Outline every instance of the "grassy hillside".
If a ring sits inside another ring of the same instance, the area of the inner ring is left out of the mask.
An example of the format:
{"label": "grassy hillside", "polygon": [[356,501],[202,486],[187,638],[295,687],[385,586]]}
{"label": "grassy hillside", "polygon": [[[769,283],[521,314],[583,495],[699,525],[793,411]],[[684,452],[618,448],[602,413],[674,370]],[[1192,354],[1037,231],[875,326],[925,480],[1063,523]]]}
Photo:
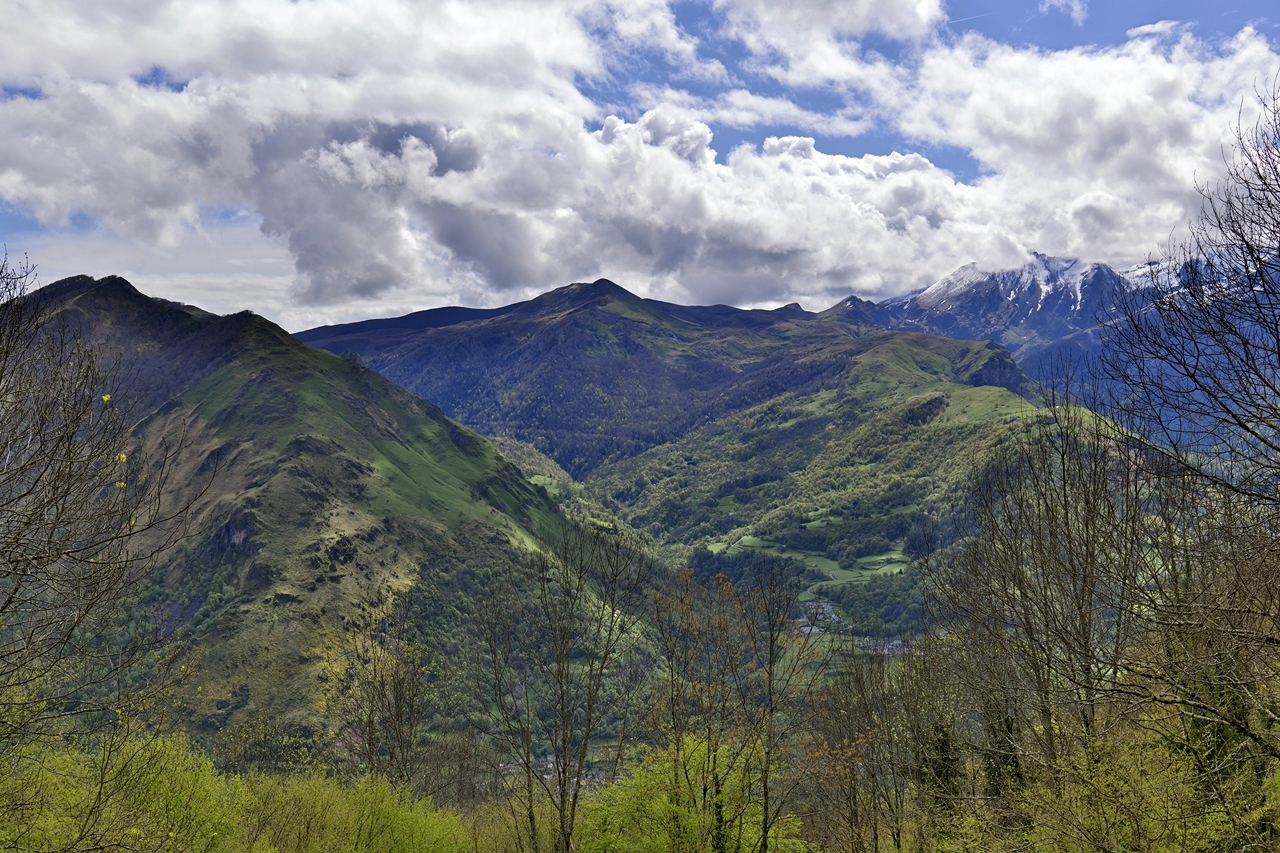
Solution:
{"label": "grassy hillside", "polygon": [[763,538],[849,567],[860,557],[889,551],[905,536],[922,506],[956,483],[1001,434],[1000,426],[1016,420],[1030,408],[1025,400],[1002,388],[960,384],[944,367],[953,363],[943,357],[955,342],[935,338],[885,334],[849,342],[847,368],[693,430],[676,441],[600,469],[587,481],[618,502],[638,525],[691,545],[705,541],[714,548],[733,546],[745,537]]}
{"label": "grassy hillside", "polygon": [[191,535],[167,561],[151,602],[190,643],[190,680],[182,689],[186,715],[207,731],[217,730],[242,711],[268,709],[305,724],[323,715],[336,653],[347,627],[370,624],[402,592],[438,597],[429,625],[444,645],[455,632],[462,597],[489,571],[500,570],[555,512],[552,502],[485,439],[444,416],[437,408],[353,362],[301,345],[272,323],[247,313],[221,317],[147,298],[120,279],[78,279],[40,291],[93,338],[118,352],[132,369],[122,395],[134,398],[145,445],[181,442],[169,480],[171,501],[195,500]]}

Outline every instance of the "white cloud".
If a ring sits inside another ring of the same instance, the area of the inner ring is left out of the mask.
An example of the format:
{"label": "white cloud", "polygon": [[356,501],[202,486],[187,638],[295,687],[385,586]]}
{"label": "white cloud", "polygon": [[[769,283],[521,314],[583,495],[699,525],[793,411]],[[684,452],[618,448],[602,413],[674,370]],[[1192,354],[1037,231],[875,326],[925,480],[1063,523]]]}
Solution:
{"label": "white cloud", "polygon": [[1041,0],[1038,10],[1044,13],[1054,9],[1068,15],[1077,26],[1082,25],[1087,17],[1087,0]]}
{"label": "white cloud", "polygon": [[1180,32],[1190,32],[1190,28],[1187,24],[1174,20],[1162,20],[1155,23],[1132,28],[1126,31],[1126,36],[1131,39],[1152,37],[1157,38],[1166,38]]}
{"label": "white cloud", "polygon": [[668,111],[676,110],[696,119],[735,128],[777,127],[782,126],[833,136],[856,137],[872,129],[875,123],[860,110],[847,107],[829,114],[803,108],[788,98],[760,95],[743,88],[736,88],[719,93],[713,98],[694,95],[686,90],[640,85],[633,88],[637,104],[644,109],[664,108]]}
{"label": "white cloud", "polygon": [[836,83],[861,89],[882,88],[897,77],[899,70],[877,55],[864,51],[860,39],[871,34],[908,42],[926,39],[946,17],[941,0],[798,0],[782,4],[767,0],[714,0],[714,5],[725,13],[727,34],[740,41],[754,59],[750,65],[789,86],[812,87]]}
{"label": "white cloud", "polygon": [[759,50],[770,49],[785,53],[792,53],[799,45],[817,38],[854,38],[873,33],[900,40],[918,39],[930,35],[935,26],[946,19],[942,0],[795,0],[781,4],[770,0],[715,0],[714,5],[727,13],[729,24],[749,40],[748,46]]}
{"label": "white cloud", "polygon": [[1026,244],[1044,251],[1086,255],[1115,261],[1153,250],[1198,210],[1193,180],[1209,181],[1221,172],[1221,153],[1231,125],[1239,118],[1250,123],[1253,85],[1275,73],[1278,56],[1259,35],[1247,29],[1219,52],[1185,34],[1173,44],[1141,38],[1112,49],[1047,52],[1012,48],[972,35],[927,53],[910,88],[897,95],[899,128],[920,139],[963,148],[988,172],[976,187],[1020,231]]}
{"label": "white cloud", "polygon": [[[52,0],[9,12],[0,83],[40,94],[0,99],[0,197],[56,229],[24,246],[48,270],[130,273],[192,302],[203,292],[229,311],[238,287],[246,304],[293,324],[330,321],[452,302],[499,304],[572,280],[607,276],[644,293],[697,302],[765,303],[798,300],[819,309],[851,291],[884,296],[925,285],[963,263],[1018,264],[1031,249],[1120,262],[1145,256],[1196,211],[1193,178],[1211,179],[1241,95],[1272,74],[1279,58],[1265,39],[1248,29],[1226,45],[1205,44],[1177,27],[1143,29],[1118,48],[1050,52],[999,44],[976,36],[940,41],[941,2],[716,2],[719,21],[776,83],[752,89],[750,74],[707,59],[664,2],[413,2],[374,0],[359,7],[336,0],[102,4],[78,0]],[[823,152],[806,135],[785,135],[717,157],[712,125],[744,129],[785,126],[810,135],[856,137],[875,126],[969,154],[984,171],[967,185],[919,154],[849,157]],[[678,82],[636,84],[627,69],[658,58],[676,68]],[[858,40],[868,34],[910,42],[899,63],[863,51]],[[586,82],[632,98],[618,119],[586,95]],[[79,212],[88,215],[102,231],[55,230]],[[819,111],[800,96],[816,89],[844,106]],[[239,266],[220,261],[217,247],[231,245]],[[95,251],[116,267],[91,264]]]}

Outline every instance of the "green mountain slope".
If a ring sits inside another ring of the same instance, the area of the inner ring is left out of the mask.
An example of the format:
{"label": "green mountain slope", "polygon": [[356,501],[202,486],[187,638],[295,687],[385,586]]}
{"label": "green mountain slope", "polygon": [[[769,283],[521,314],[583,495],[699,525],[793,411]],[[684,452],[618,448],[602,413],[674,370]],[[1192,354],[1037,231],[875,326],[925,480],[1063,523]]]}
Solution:
{"label": "green mountain slope", "polygon": [[456,321],[424,311],[410,333],[402,321],[374,321],[301,333],[299,338],[333,351],[354,350],[375,369],[483,432],[529,442],[635,524],[667,542],[731,553],[759,547],[805,559],[816,581],[843,582],[903,566],[900,548],[920,509],[958,483],[1009,423],[1028,410],[1031,385],[1002,346],[882,329],[853,311],[810,314],[793,305],[772,311],[680,306],[639,298],[610,281],[566,286],[495,314]]}
{"label": "green mountain slope", "polygon": [[514,557],[515,550],[556,513],[553,504],[485,439],[444,416],[440,410],[357,364],[300,344],[278,327],[250,313],[222,317],[144,297],[121,278],[56,282],[38,293],[105,347],[119,352],[133,377],[121,394],[133,398],[142,417],[137,431],[152,448],[182,440],[169,481],[171,501],[195,500],[191,521],[195,532],[167,561],[153,599],[180,633],[191,638],[194,676],[184,690],[187,714],[208,729],[218,728],[243,709],[267,709],[308,722],[322,712],[330,689],[330,667],[347,626],[370,623],[402,592],[439,597],[432,626],[443,639],[451,634],[461,594]]}
{"label": "green mountain slope", "polygon": [[1001,428],[1029,410],[1027,401],[1001,387],[964,383],[965,366],[991,353],[987,345],[912,334],[879,333],[847,341],[823,355],[847,360],[840,372],[819,375],[777,396],[696,428],[677,440],[598,470],[588,481],[618,503],[635,524],[687,544],[733,545],[746,537],[769,540],[791,550],[825,558],[816,562],[826,571],[853,567],[860,558],[893,550],[915,522],[921,506],[963,479],[974,461],[1001,437]]}

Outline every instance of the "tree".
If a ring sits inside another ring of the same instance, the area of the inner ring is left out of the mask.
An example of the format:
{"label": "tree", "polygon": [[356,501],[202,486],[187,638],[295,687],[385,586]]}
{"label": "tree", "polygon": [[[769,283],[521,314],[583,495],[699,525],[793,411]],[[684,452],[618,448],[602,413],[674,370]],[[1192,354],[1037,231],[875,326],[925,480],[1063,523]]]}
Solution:
{"label": "tree", "polygon": [[[571,852],[581,796],[592,772],[593,740],[610,724],[617,744],[604,766],[611,777],[628,731],[636,685],[627,683],[627,660],[638,648],[637,628],[650,595],[653,564],[641,540],[633,534],[584,521],[554,530],[481,606],[475,617],[482,651],[479,673],[487,713],[478,722],[517,763],[517,780],[514,786],[524,840],[534,852],[542,849],[547,834],[556,853]],[[548,832],[539,817],[542,803],[549,804],[555,820]]]}
{"label": "tree", "polygon": [[655,712],[656,729],[667,743],[661,755],[667,767],[668,835],[679,850],[708,850],[714,853],[753,849],[766,853],[779,833],[796,789],[812,774],[808,761],[800,757],[800,735],[814,711],[815,692],[824,675],[827,644],[814,632],[801,630],[797,620],[799,586],[792,561],[758,558],[742,568],[737,586],[724,575],[699,578],[692,569],[682,572],[655,601],[654,619],[663,665]]}
{"label": "tree", "polygon": [[667,742],[669,815],[668,835],[685,849],[709,849],[715,853],[729,850],[731,831],[742,819],[746,800],[729,797],[732,779],[744,771],[744,757],[751,744],[749,719],[740,688],[747,663],[748,630],[742,621],[737,592],[724,575],[700,579],[688,568],[655,601],[654,620],[663,667],[655,727]]}
{"label": "tree", "polygon": [[1258,780],[1280,760],[1280,743],[1275,734],[1280,708],[1275,679],[1280,675],[1280,568],[1274,556],[1280,509],[1280,78],[1258,98],[1259,117],[1251,126],[1239,125],[1225,157],[1225,179],[1199,188],[1203,206],[1186,239],[1150,265],[1146,287],[1128,292],[1109,323],[1103,367],[1118,389],[1113,414],[1146,452],[1138,459],[1166,484],[1178,484],[1184,498],[1165,504],[1159,513],[1171,532],[1159,552],[1163,567],[1145,588],[1153,599],[1134,612],[1143,623],[1145,646],[1133,663],[1136,684],[1146,690],[1148,703],[1163,710],[1167,735],[1193,757],[1202,779],[1247,838],[1260,831],[1263,846],[1275,843],[1272,833],[1247,816],[1259,802]]}
{"label": "tree", "polygon": [[1226,179],[1199,189],[1203,206],[1186,242],[1170,246],[1161,262],[1151,262],[1145,286],[1124,291],[1106,327],[1102,368],[1119,390],[1111,411],[1156,456],[1165,456],[1216,485],[1275,506],[1280,503],[1280,86],[1258,101],[1262,113],[1252,128],[1237,127],[1234,142],[1225,156]]}
{"label": "tree", "polygon": [[[14,265],[6,256],[0,262],[0,755],[1,773],[19,775],[33,748],[48,740],[120,725],[146,694],[141,668],[160,639],[153,622],[129,607],[158,555],[180,535],[183,510],[167,511],[160,498],[170,456],[164,451],[148,460],[134,440],[127,403],[128,379],[124,369],[84,342],[59,315],[26,290],[34,275],[26,263]],[[13,812],[39,805],[26,800],[4,804]]]}
{"label": "tree", "polygon": [[824,674],[828,648],[812,630],[805,630],[797,623],[799,583],[788,562],[777,558],[758,561],[740,587],[737,598],[740,617],[746,629],[746,676],[740,684],[744,704],[753,720],[754,748],[748,764],[754,766],[760,811],[758,853],[768,853],[771,836],[806,773],[795,766],[790,751],[813,711],[812,698]]}
{"label": "tree", "polygon": [[888,843],[893,850],[927,849],[931,817],[949,815],[961,794],[964,759],[956,690],[943,658],[935,656],[931,642],[917,641],[906,654],[890,655],[887,648],[866,647],[850,635],[839,650],[815,698],[818,707],[810,726],[815,766],[806,793],[810,806],[809,834],[827,849],[861,853],[877,853]]}
{"label": "tree", "polygon": [[352,631],[343,644],[342,657],[346,667],[339,704],[339,711],[361,769],[421,794],[434,794],[438,787],[430,762],[422,729],[434,708],[434,698],[430,683],[430,662],[426,649],[402,611],[396,611],[369,632]]}
{"label": "tree", "polygon": [[1109,701],[1134,639],[1130,617],[1142,587],[1152,574],[1148,514],[1151,483],[1132,462],[1127,445],[1105,420],[1075,405],[1071,397],[1051,397],[1047,408],[1030,418],[1023,429],[977,477],[957,548],[944,560],[928,562],[931,585],[942,625],[960,640],[969,677],[992,711],[1005,708],[1012,716],[1005,728],[1014,727],[1026,741],[1017,752],[1054,765],[1070,747],[1063,738],[1092,736],[1104,722],[1098,716]]}

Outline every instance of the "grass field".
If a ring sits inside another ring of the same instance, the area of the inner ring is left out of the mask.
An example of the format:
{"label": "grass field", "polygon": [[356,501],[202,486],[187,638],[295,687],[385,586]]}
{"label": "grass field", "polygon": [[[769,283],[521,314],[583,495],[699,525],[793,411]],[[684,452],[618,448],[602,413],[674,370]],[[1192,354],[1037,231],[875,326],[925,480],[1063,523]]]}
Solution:
{"label": "grass field", "polygon": [[849,583],[865,582],[871,576],[894,574],[908,567],[911,561],[901,547],[883,553],[860,558],[851,566],[844,567],[818,552],[789,549],[779,543],[756,536],[744,536],[735,540],[709,543],[708,549],[717,554],[753,551],[761,554],[801,560],[807,566],[827,575],[829,580],[813,583],[800,597],[800,601],[808,601],[820,596],[822,589]]}

